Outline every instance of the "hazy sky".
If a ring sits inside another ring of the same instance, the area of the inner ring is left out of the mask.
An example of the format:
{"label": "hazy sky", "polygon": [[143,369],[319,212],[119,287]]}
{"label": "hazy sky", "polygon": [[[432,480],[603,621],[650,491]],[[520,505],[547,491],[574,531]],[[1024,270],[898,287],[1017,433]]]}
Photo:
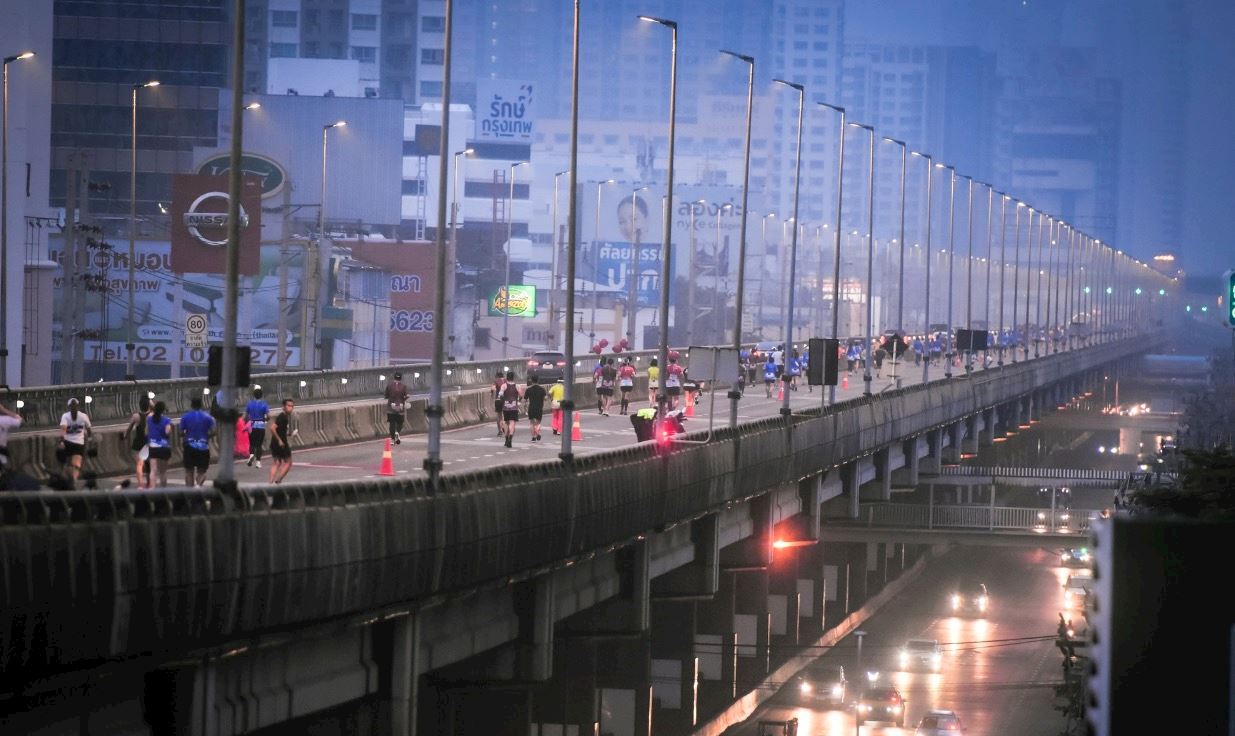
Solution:
{"label": "hazy sky", "polygon": [[[847,5],[847,40],[946,45],[977,45],[995,51],[1022,43],[1055,43],[1099,46],[1108,72],[1123,81],[1119,211],[1122,246],[1140,257],[1148,257],[1165,245],[1138,237],[1135,226],[1140,208],[1152,208],[1162,193],[1183,187],[1183,226],[1175,248],[1189,274],[1202,276],[1235,267],[1235,243],[1231,238],[1231,213],[1235,200],[1235,140],[1232,136],[1232,122],[1235,118],[1235,0],[851,0]],[[1178,10],[1184,15],[1186,88],[1179,97],[1183,110],[1163,109],[1160,91],[1171,77],[1166,71],[1174,61],[1163,51],[1172,45],[1156,34],[1164,14]],[[1156,172],[1155,136],[1182,136],[1180,182]]]}

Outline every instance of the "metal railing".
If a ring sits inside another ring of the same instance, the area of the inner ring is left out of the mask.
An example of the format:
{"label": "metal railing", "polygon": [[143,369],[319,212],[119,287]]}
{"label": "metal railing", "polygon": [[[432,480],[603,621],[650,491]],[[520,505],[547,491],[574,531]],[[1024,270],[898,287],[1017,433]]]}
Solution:
{"label": "metal railing", "polygon": [[948,465],[940,468],[939,475],[1017,478],[1040,478],[1046,480],[1091,480],[1121,482],[1126,480],[1129,475],[1128,471],[1087,469],[986,466]]}
{"label": "metal railing", "polygon": [[1083,509],[1055,510],[1027,507],[885,503],[862,504],[861,518],[867,526],[925,529],[978,529],[990,531],[1006,531],[1074,534],[1087,532],[1093,519],[1099,517],[1101,512]]}

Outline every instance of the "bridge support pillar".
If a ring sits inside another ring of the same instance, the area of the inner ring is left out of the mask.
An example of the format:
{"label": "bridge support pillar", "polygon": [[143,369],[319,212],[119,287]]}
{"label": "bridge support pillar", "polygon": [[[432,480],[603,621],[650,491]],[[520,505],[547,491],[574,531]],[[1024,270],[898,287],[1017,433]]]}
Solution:
{"label": "bridge support pillar", "polygon": [[707,657],[715,669],[719,671],[720,650],[696,654],[696,603],[692,601],[667,601],[655,600],[652,605],[651,650],[651,670],[654,707],[652,718],[658,733],[677,734],[690,732],[697,725],[700,714],[698,696],[701,657]]}
{"label": "bridge support pillar", "polygon": [[[774,564],[768,574],[768,594],[767,609],[769,616],[769,637],[772,666],[779,664],[786,654],[799,644],[801,636],[801,623],[803,596],[799,586],[802,581],[799,571],[799,558],[811,548],[799,547],[774,550]],[[813,579],[807,582],[808,596],[813,589]],[[805,605],[811,605],[808,597]]]}
{"label": "bridge support pillar", "polygon": [[634,637],[603,639],[597,643],[594,678],[599,708],[599,733],[621,733],[636,736],[651,736],[652,730],[653,677],[650,667],[650,639],[645,633]]}
{"label": "bridge support pillar", "polygon": [[735,629],[735,599],[736,585],[733,573],[721,573],[717,594],[709,601],[699,600],[696,605],[696,618],[694,640],[694,651],[699,663],[699,710],[701,718],[727,705],[737,696],[737,644],[739,636]]}
{"label": "bridge support pillar", "polygon": [[858,520],[860,512],[860,466],[857,460],[841,467],[841,477],[845,493],[848,499],[848,518]]}
{"label": "bridge support pillar", "polygon": [[943,459],[943,428],[936,428],[929,431],[924,435],[929,447],[929,454],[919,462],[920,472],[930,475],[935,475],[939,474]]}
{"label": "bridge support pillar", "polygon": [[959,421],[953,423],[946,428],[948,439],[948,446],[941,450],[940,459],[942,463],[954,464],[960,462],[962,441],[964,437],[965,425],[963,421]]}
{"label": "bridge support pillar", "polygon": [[915,437],[903,442],[904,466],[892,471],[892,483],[895,488],[914,488],[919,484],[920,464],[920,449],[923,437]]}
{"label": "bridge support pillar", "polygon": [[[554,650],[554,676],[551,680],[531,686],[529,721],[531,733],[559,732],[594,733],[599,717],[599,694],[595,680],[597,665],[597,638],[568,636],[561,639]],[[435,733],[451,733],[444,729]]]}
{"label": "bridge support pillar", "polygon": [[977,436],[977,445],[980,447],[988,447],[992,445],[995,436],[998,418],[996,407],[982,411],[981,416],[983,427]]}
{"label": "bridge support pillar", "polygon": [[873,461],[875,468],[876,478],[877,500],[884,501],[890,501],[892,487],[891,454],[888,448],[876,451]]}
{"label": "bridge support pillar", "polygon": [[824,602],[824,612],[823,625],[825,629],[835,626],[852,612],[851,597],[852,589],[851,584],[854,570],[851,559],[851,544],[825,541],[821,551],[823,567],[822,591]]}
{"label": "bridge support pillar", "polygon": [[769,573],[765,570],[739,571],[732,573],[735,580],[735,603],[734,628],[738,635],[738,683],[740,691],[753,687],[766,676],[770,669],[770,649],[771,616],[768,609],[769,599]]}
{"label": "bridge support pillar", "polygon": [[389,629],[391,638],[389,678],[383,689],[383,694],[388,703],[390,721],[387,731],[393,736],[415,736],[418,715],[420,662],[420,630],[418,613],[389,621]]}
{"label": "bridge support pillar", "polygon": [[965,435],[961,442],[961,456],[977,455],[979,442],[978,435],[978,431],[979,416],[975,414],[963,420]]}

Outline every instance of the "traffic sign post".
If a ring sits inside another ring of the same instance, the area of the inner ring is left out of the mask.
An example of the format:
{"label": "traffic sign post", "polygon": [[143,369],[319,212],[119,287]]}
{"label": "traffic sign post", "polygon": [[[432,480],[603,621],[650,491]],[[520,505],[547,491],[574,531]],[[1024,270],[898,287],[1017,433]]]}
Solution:
{"label": "traffic sign post", "polygon": [[185,343],[186,347],[191,348],[203,348],[207,346],[207,320],[205,316],[200,314],[191,314],[186,316],[184,329]]}

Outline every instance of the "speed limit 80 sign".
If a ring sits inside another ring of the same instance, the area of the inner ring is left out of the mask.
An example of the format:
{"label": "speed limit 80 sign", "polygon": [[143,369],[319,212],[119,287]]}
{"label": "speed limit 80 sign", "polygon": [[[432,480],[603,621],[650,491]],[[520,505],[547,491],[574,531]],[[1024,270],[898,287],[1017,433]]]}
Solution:
{"label": "speed limit 80 sign", "polygon": [[191,314],[186,316],[185,325],[185,341],[186,347],[193,348],[199,348],[206,347],[207,343],[207,320],[205,316],[200,314]]}

